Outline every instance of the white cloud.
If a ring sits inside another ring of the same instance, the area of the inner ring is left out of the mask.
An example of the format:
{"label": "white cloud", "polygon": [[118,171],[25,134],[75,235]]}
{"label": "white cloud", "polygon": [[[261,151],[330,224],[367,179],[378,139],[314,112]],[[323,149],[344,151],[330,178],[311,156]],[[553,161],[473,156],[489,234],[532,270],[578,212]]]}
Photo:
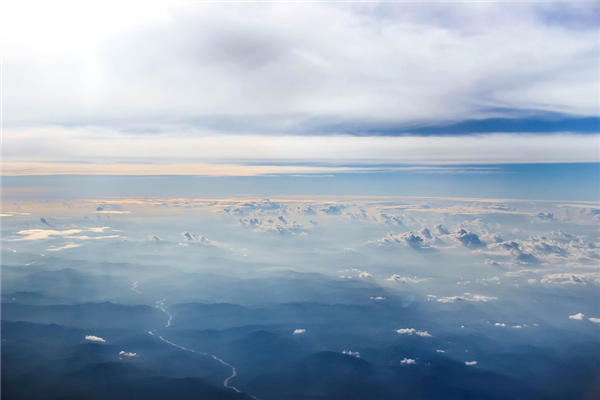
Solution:
{"label": "white cloud", "polygon": [[59,247],[51,246],[47,248],[47,251],[61,251],[67,249],[76,248],[82,246],[81,244],[69,243]]}
{"label": "white cloud", "polygon": [[402,328],[395,331],[400,334],[412,335],[414,334],[418,336],[425,337],[433,337],[426,331],[420,331],[413,328]]}
{"label": "white cloud", "polygon": [[120,351],[119,354],[120,356],[131,357],[136,357],[137,355],[137,353],[131,352]]}
{"label": "white cloud", "polygon": [[556,274],[552,274],[544,276],[541,280],[542,283],[553,284],[581,285],[588,284],[590,280],[585,275],[568,273],[558,273]]}
{"label": "white cloud", "polygon": [[295,329],[293,332],[293,334],[297,335],[298,334],[302,334],[306,332],[306,329]]}
{"label": "white cloud", "polygon": [[86,335],[85,338],[85,340],[96,342],[106,343],[105,339],[102,338],[97,336],[91,335]]}
{"label": "white cloud", "polygon": [[388,281],[393,281],[405,283],[418,283],[428,280],[425,278],[409,277],[401,276],[397,274],[395,274],[390,277],[385,279]]}
{"label": "white cloud", "polygon": [[343,354],[349,355],[352,356],[359,358],[360,358],[360,352],[356,351],[357,352],[343,350],[342,353]]}
{"label": "white cloud", "polygon": [[579,314],[570,315],[569,318],[572,319],[578,320],[582,320],[586,319],[585,315],[582,313],[577,313]]}
{"label": "white cloud", "polygon": [[506,324],[504,323],[495,323],[495,326],[504,327],[506,327]]}
{"label": "white cloud", "polygon": [[[13,1],[2,11],[7,14],[3,55],[7,80],[3,92],[10,122],[40,124],[56,121],[89,121],[122,119],[122,109],[127,109],[132,126],[150,124],[176,125],[169,118],[163,121],[155,115],[175,115],[203,127],[215,125],[227,131],[246,124],[265,131],[317,129],[314,119],[340,124],[357,120],[385,126],[404,125],[418,121],[450,121],[512,115],[511,110],[534,110],[594,116],[598,108],[596,63],[597,37],[595,28],[561,29],[541,18],[546,12],[561,13],[564,9],[548,4],[513,4],[489,3],[471,7],[467,4],[438,4],[432,8],[425,4],[334,4],[330,3],[247,5],[176,3],[159,3],[146,6],[86,3],[45,5],[36,3],[39,16],[32,16],[28,6]],[[568,8],[580,18],[586,17],[586,6]],[[264,109],[273,117],[265,122]],[[255,120],[242,117],[257,114]],[[27,69],[26,77],[17,73]],[[62,85],[45,85],[57,81]]]}
{"label": "white cloud", "polygon": [[589,319],[588,317],[588,321],[590,321],[596,323],[600,323],[600,318],[594,318],[590,317]]}
{"label": "white cloud", "polygon": [[477,365],[477,361],[471,361],[469,362],[465,362],[465,365],[470,366],[472,366]]}
{"label": "white cloud", "polygon": [[399,362],[404,365],[412,365],[416,364],[416,360],[415,359],[411,359],[405,358]]}
{"label": "white cloud", "polygon": [[487,296],[475,294],[468,293],[464,293],[463,295],[458,296],[454,296],[444,297],[437,299],[438,302],[445,303],[452,303],[458,301],[483,302],[487,302],[499,299],[497,297]]}

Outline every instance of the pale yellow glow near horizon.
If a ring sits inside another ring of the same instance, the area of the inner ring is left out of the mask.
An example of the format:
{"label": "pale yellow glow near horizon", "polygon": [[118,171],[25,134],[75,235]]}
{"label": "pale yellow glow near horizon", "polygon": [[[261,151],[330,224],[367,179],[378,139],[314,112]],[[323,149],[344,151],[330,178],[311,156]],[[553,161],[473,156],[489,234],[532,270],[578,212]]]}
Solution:
{"label": "pale yellow glow near horizon", "polygon": [[337,172],[361,172],[367,170],[363,168],[335,167],[285,166],[255,165],[219,164],[203,164],[199,163],[179,164],[99,164],[65,163],[23,162],[3,162],[2,167],[2,176],[21,176],[34,175],[38,176],[59,175],[107,175],[126,176],[137,175],[174,176],[239,176],[243,177],[278,174],[325,174]]}

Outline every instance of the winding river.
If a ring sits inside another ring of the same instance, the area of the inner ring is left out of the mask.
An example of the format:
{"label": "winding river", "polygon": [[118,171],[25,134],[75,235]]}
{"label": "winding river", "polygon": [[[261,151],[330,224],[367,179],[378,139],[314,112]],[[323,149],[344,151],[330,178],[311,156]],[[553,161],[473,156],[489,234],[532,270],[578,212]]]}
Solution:
{"label": "winding river", "polygon": [[[200,355],[210,357],[221,364],[230,368],[231,370],[231,375],[226,378],[223,382],[223,386],[238,393],[244,393],[234,386],[230,385],[229,381],[237,376],[236,368],[215,355],[190,349],[172,342],[166,339],[157,333],[157,331],[169,328],[174,317],[166,311],[164,303],[167,299],[162,299],[162,300],[155,302],[155,307],[161,310],[168,318],[166,325],[162,327],[149,331],[148,334],[152,336],[157,337],[162,341],[170,345],[179,349]],[[141,295],[143,293],[138,290],[138,280],[132,284],[131,290]],[[256,400],[260,400],[257,397],[247,394],[248,395]]]}

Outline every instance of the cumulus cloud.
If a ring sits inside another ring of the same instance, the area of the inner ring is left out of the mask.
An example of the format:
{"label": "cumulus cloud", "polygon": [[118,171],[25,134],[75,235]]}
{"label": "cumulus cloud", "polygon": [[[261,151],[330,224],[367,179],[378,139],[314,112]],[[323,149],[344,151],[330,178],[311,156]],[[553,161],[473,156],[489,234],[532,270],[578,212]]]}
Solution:
{"label": "cumulus cloud", "polygon": [[308,234],[305,230],[313,228],[313,225],[304,225],[294,221],[285,219],[282,215],[274,219],[270,218],[264,220],[248,217],[238,220],[242,226],[254,228],[254,232],[271,232],[281,234],[290,234],[294,235],[297,234],[301,236],[307,236]]}
{"label": "cumulus cloud", "polygon": [[356,351],[356,352],[344,350],[343,349],[342,354],[344,354],[352,356],[359,358],[360,358],[360,352]]}
{"label": "cumulus cloud", "polygon": [[392,246],[400,244],[417,250],[424,251],[432,251],[433,249],[424,238],[411,232],[398,234],[396,235],[391,232],[390,231],[387,235],[381,238],[374,242],[370,242],[382,246]]}
{"label": "cumulus cloud", "polygon": [[506,327],[506,324],[504,323],[495,323],[495,326],[504,327]]}
{"label": "cumulus cloud", "polygon": [[487,296],[475,294],[467,293],[462,294],[464,295],[454,296],[442,297],[436,300],[442,303],[452,303],[458,301],[481,302],[487,302],[499,299],[497,297]]}
{"label": "cumulus cloud", "polygon": [[402,328],[395,331],[400,334],[411,335],[415,334],[415,335],[423,337],[433,337],[427,331],[423,331],[417,330],[413,328]]}
{"label": "cumulus cloud", "polygon": [[456,232],[454,232],[451,236],[456,240],[466,247],[472,248],[476,248],[481,247],[484,245],[479,238],[477,234],[471,232],[467,232],[465,229],[461,229]]}
{"label": "cumulus cloud", "polygon": [[181,232],[186,244],[189,243],[199,244],[213,246],[222,246],[222,243],[215,241],[209,239],[202,235],[197,235],[188,231],[183,231],[185,232]]}
{"label": "cumulus cloud", "polygon": [[477,365],[477,361],[471,361],[469,362],[465,362],[465,365],[470,366],[472,366]]}
{"label": "cumulus cloud", "polygon": [[322,212],[328,215],[341,215],[344,208],[344,206],[340,205],[330,205],[320,210]]}
{"label": "cumulus cloud", "polygon": [[590,279],[584,275],[579,274],[565,273],[558,273],[554,274],[545,275],[540,281],[540,282],[548,284],[585,285],[589,283]]}
{"label": "cumulus cloud", "polygon": [[405,358],[400,361],[402,365],[411,365],[416,364],[416,360],[415,359],[411,359]]}
{"label": "cumulus cloud", "polygon": [[293,334],[297,335],[298,334],[302,334],[306,332],[306,329],[295,329],[293,332]]}
{"label": "cumulus cloud", "polygon": [[137,357],[137,353],[131,352],[120,351],[119,354],[120,356],[129,357]]}
{"label": "cumulus cloud", "polygon": [[102,338],[97,336],[91,335],[86,335],[85,337],[85,341],[86,340],[94,342],[99,342],[104,343],[106,342],[105,339]]}
{"label": "cumulus cloud", "polygon": [[372,300],[377,300],[377,301],[381,300],[385,300],[385,297],[381,296],[372,296],[368,298]]}
{"label": "cumulus cloud", "polygon": [[418,283],[428,280],[425,278],[412,277],[407,277],[396,274],[395,274],[390,277],[385,279],[388,281],[393,281],[405,283]]}
{"label": "cumulus cloud", "polygon": [[582,320],[586,319],[586,316],[582,313],[576,313],[578,314],[570,315],[569,318],[572,319],[578,320]]}

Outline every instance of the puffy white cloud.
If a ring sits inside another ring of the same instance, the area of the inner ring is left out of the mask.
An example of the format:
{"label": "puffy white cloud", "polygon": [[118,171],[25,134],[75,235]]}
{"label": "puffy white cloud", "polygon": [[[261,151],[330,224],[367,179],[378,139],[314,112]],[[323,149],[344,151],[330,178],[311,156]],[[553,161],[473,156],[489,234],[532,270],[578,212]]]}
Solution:
{"label": "puffy white cloud", "polygon": [[137,353],[131,352],[120,351],[119,354],[120,356],[131,357],[136,357],[138,356]]}
{"label": "puffy white cloud", "polygon": [[588,317],[588,321],[594,322],[595,323],[599,323],[600,325],[600,318],[594,318],[590,317],[589,319]]}
{"label": "puffy white cloud", "polygon": [[359,358],[360,358],[360,352],[356,351],[356,352],[344,350],[343,349],[342,354],[344,354],[352,356]]}
{"label": "puffy white cloud", "polygon": [[578,314],[570,315],[569,318],[572,319],[578,320],[582,320],[586,319],[586,316],[582,313],[576,313]]}
{"label": "puffy white cloud", "polygon": [[587,284],[591,281],[587,276],[579,274],[565,273],[557,273],[555,274],[545,275],[540,281],[547,284],[556,284],[579,285],[583,285]]}
{"label": "puffy white cloud", "polygon": [[438,302],[445,303],[452,303],[458,301],[481,302],[487,302],[499,299],[497,297],[487,296],[475,294],[467,293],[462,294],[464,295],[456,296],[452,296],[444,297],[437,299]]}
{"label": "puffy white cloud", "polygon": [[402,365],[412,365],[416,364],[416,360],[415,359],[411,359],[405,358],[400,361]]}
{"label": "puffy white cloud", "polygon": [[369,299],[374,300],[380,301],[381,300],[385,300],[385,297],[381,296],[372,296],[370,297],[369,298]]}
{"label": "puffy white cloud", "polygon": [[393,281],[405,283],[419,283],[427,280],[426,278],[408,277],[403,276],[396,274],[395,274],[390,277],[385,279],[388,281]]}
{"label": "puffy white cloud", "polygon": [[415,335],[423,337],[433,337],[427,331],[423,331],[417,330],[413,328],[402,328],[395,331],[400,334],[411,335],[415,334]]}
{"label": "puffy white cloud", "polygon": [[466,247],[475,248],[482,247],[484,244],[479,238],[477,234],[471,232],[467,232],[465,229],[461,229],[451,234],[451,238],[452,237]]}
{"label": "puffy white cloud", "polygon": [[501,327],[506,327],[506,324],[504,323],[496,323],[493,325]]}
{"label": "puffy white cloud", "polygon": [[261,220],[257,218],[252,218],[248,217],[238,220],[242,226],[253,227],[255,232],[274,232],[280,234],[298,234],[301,236],[308,236],[306,229],[311,229],[314,225],[304,225],[294,221],[285,219],[282,215],[274,219],[270,218],[265,220]]}
{"label": "puffy white cloud", "polygon": [[96,342],[106,343],[105,339],[102,338],[97,336],[91,335],[86,335],[85,338],[85,340]]}
{"label": "puffy white cloud", "polygon": [[294,335],[302,334],[306,332],[306,329],[295,329],[293,332]]}
{"label": "puffy white cloud", "polygon": [[477,361],[471,361],[469,362],[465,362],[465,365],[470,366],[472,366],[477,365]]}

